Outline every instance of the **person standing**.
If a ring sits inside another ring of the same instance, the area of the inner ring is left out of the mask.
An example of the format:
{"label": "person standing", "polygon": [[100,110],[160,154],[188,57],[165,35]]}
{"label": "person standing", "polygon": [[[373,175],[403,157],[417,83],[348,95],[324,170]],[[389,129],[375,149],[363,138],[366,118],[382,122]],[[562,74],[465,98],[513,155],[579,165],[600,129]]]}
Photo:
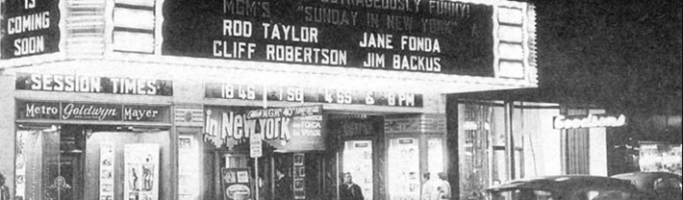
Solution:
{"label": "person standing", "polygon": [[423,174],[424,181],[425,179],[422,189],[422,200],[438,200],[438,194],[439,194],[437,190],[438,178],[436,179],[431,179],[431,173],[427,172]]}
{"label": "person standing", "polygon": [[438,173],[439,181],[438,180],[437,186],[438,200],[450,200],[451,198],[451,190],[450,183],[446,180],[447,178],[446,174],[442,172]]}
{"label": "person standing", "polygon": [[283,169],[276,169],[276,179],[275,183],[274,200],[292,200],[293,198],[293,194],[291,185],[292,181],[292,180],[288,178],[282,170]]}
{"label": "person standing", "polygon": [[351,174],[348,172],[344,174],[344,181],[342,185],[341,184],[339,190],[340,192],[340,200],[364,200],[361,189],[357,184],[353,183]]}
{"label": "person standing", "polygon": [[0,174],[0,200],[10,200],[9,193],[10,193],[9,189],[5,184],[5,178],[3,174],[1,172]]}

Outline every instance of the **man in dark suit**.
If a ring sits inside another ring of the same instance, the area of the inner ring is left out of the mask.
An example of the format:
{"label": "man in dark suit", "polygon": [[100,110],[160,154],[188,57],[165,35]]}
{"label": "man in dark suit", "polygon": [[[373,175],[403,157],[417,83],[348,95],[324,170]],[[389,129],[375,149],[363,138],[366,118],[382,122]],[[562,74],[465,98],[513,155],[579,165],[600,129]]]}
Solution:
{"label": "man in dark suit", "polygon": [[293,199],[293,195],[292,180],[288,177],[286,175],[282,170],[283,169],[276,169],[276,175],[274,196],[274,200],[291,200]]}
{"label": "man in dark suit", "polygon": [[353,183],[351,174],[347,172],[348,173],[344,173],[344,183],[340,185],[339,192],[340,190],[340,200],[364,200],[364,199],[361,188],[357,184]]}

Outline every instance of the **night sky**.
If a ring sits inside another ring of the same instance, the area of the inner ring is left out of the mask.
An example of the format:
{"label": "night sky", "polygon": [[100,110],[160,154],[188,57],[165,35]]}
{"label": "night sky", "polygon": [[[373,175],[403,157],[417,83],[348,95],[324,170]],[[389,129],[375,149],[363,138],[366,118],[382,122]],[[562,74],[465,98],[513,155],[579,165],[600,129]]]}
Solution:
{"label": "night sky", "polygon": [[683,47],[681,37],[681,1],[671,0],[638,1],[630,0],[607,0],[547,1],[536,0],[532,1],[536,6],[537,16],[540,83],[539,88],[547,94],[582,100],[603,105],[612,109],[622,109],[640,107],[651,111],[653,106],[670,104],[669,101],[679,102],[677,108],[680,116],[681,86],[681,51]]}
{"label": "night sky", "polygon": [[652,129],[652,115],[681,115],[682,84],[681,63],[683,44],[681,35],[682,31],[681,1],[671,0],[636,1],[632,0],[577,0],[573,1],[559,0],[550,1],[532,0],[537,12],[539,84],[540,96],[565,102],[589,103],[600,106],[615,114],[624,114],[629,117],[629,126],[620,130],[624,140],[651,140],[681,142],[681,127],[658,132]]}

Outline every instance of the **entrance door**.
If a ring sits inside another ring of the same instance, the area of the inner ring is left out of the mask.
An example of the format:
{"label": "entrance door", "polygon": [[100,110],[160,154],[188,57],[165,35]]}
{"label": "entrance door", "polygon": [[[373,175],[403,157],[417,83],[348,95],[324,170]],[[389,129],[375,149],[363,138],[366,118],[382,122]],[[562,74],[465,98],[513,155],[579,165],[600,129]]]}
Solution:
{"label": "entrance door", "polygon": [[343,156],[343,166],[342,171],[345,173],[350,173],[354,183],[360,186],[363,195],[366,200],[371,200],[373,197],[373,163],[372,140],[352,140],[350,141],[345,141]]}
{"label": "entrance door", "polygon": [[419,172],[420,168],[419,151],[419,144],[417,138],[395,138],[389,140],[388,159],[388,183],[390,200],[419,200],[420,194],[420,176]]}
{"label": "entrance door", "polygon": [[82,195],[83,187],[83,167],[84,161],[83,150],[84,138],[82,133],[68,130],[62,130],[62,127],[57,125],[48,125],[24,126],[20,125],[17,132],[16,143],[16,185],[15,196],[20,199],[31,199],[78,200],[83,199]]}

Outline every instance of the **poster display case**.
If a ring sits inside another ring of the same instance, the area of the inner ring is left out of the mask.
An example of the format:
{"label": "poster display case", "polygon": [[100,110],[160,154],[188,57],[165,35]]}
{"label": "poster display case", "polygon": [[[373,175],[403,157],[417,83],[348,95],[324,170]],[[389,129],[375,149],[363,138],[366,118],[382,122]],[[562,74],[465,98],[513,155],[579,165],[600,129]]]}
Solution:
{"label": "poster display case", "polygon": [[373,198],[373,175],[372,142],[369,140],[359,140],[357,141],[345,141],[343,157],[343,173],[347,172],[351,174],[354,183],[356,183],[361,188],[364,199],[369,200]]}
{"label": "poster display case", "polygon": [[252,180],[250,176],[250,172],[249,168],[222,168],[221,171],[221,192],[224,200],[248,200],[252,199]]}
{"label": "poster display case", "polygon": [[178,158],[181,162],[178,162],[178,190],[179,200],[197,200],[199,197],[199,184],[200,177],[199,156],[198,143],[196,139],[189,135],[180,135],[178,139]]}
{"label": "poster display case", "polygon": [[420,182],[419,149],[419,144],[417,139],[413,138],[393,138],[395,139],[390,139],[388,153],[388,181],[390,200],[419,200],[421,184]]}
{"label": "poster display case", "polygon": [[158,179],[159,175],[159,144],[148,144],[140,143],[138,144],[126,144],[124,150],[125,173],[124,182],[124,199],[129,200],[158,200],[158,187],[159,183]]}
{"label": "poster display case", "polygon": [[441,172],[445,172],[444,167],[444,160],[445,156],[444,149],[444,142],[442,138],[430,138],[427,142],[427,170],[431,175],[432,180],[437,178],[436,175]]}

